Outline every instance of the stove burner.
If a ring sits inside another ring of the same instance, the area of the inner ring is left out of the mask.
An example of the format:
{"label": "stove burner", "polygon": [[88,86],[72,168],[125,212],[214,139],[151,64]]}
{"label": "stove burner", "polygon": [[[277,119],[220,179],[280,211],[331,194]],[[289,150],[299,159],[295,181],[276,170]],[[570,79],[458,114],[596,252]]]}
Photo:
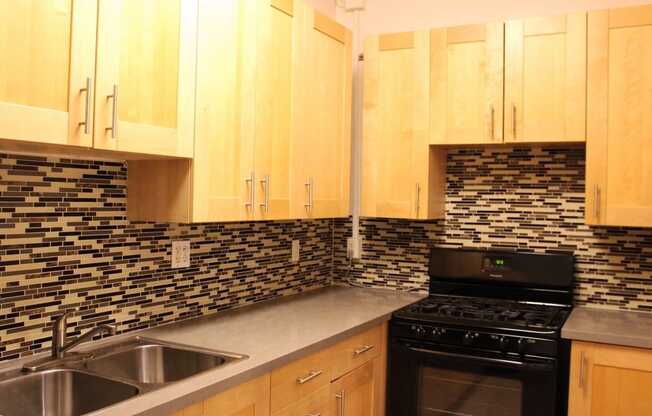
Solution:
{"label": "stove burner", "polygon": [[554,327],[557,323],[560,312],[563,308],[555,306],[530,304],[509,300],[471,297],[459,296],[431,295],[430,297],[406,308],[400,312],[421,319],[431,319],[439,317],[458,318],[469,320],[482,321],[489,323],[503,323],[523,327],[546,328]]}

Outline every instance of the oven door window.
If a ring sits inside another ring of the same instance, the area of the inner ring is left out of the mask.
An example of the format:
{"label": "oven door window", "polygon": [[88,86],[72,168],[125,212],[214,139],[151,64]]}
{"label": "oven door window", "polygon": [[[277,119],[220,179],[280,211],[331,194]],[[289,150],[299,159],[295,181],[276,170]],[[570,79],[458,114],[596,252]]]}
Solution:
{"label": "oven door window", "polygon": [[473,355],[463,352],[402,345],[393,347],[390,382],[390,407],[392,416],[554,416],[556,388],[555,378],[556,369],[554,360],[537,362],[524,362],[520,360],[501,356],[487,356]]}

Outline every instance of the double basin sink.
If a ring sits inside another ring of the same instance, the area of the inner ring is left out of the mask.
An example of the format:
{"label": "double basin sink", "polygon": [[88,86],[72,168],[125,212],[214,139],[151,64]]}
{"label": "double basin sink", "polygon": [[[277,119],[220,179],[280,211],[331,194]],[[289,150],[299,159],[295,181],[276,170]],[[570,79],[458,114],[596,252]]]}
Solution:
{"label": "double basin sink", "polygon": [[68,360],[61,365],[46,370],[33,372],[13,371],[0,374],[0,416],[76,416],[92,412],[200,373],[247,357],[242,355],[192,348],[144,338],[134,337],[122,342],[117,343],[79,355],[79,360]]}

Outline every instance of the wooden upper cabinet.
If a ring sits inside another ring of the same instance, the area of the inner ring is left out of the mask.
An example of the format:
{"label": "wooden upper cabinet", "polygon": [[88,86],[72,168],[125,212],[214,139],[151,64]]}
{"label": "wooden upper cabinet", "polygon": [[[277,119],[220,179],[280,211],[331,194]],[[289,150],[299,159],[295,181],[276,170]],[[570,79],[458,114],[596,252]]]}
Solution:
{"label": "wooden upper cabinet", "polygon": [[432,30],[430,36],[430,117],[431,123],[430,144],[462,144],[501,143],[503,136],[503,59],[504,27],[502,23],[485,24]]}
{"label": "wooden upper cabinet", "polygon": [[649,393],[649,387],[652,383],[652,352],[648,350],[581,342],[574,342],[572,350],[569,403],[569,416],[647,416],[652,414],[652,397]]}
{"label": "wooden upper cabinet", "polygon": [[291,189],[290,166],[290,156],[293,106],[292,91],[296,64],[294,50],[300,28],[300,19],[295,17],[293,0],[265,0],[258,8],[256,29],[257,37],[256,45],[257,55],[256,59],[255,126],[254,169],[256,177],[257,199],[254,216],[260,219],[288,219],[290,212],[290,195]]}
{"label": "wooden upper cabinet", "polygon": [[586,51],[587,23],[586,12],[549,18],[540,18],[510,21],[506,23],[505,86],[505,142],[580,142],[586,140]]}
{"label": "wooden upper cabinet", "polygon": [[652,226],[652,121],[650,113],[652,106],[652,5],[639,7],[591,12],[588,19],[588,94],[587,195],[586,217],[588,224],[620,226]]}
{"label": "wooden upper cabinet", "polygon": [[407,218],[420,219],[443,217],[444,156],[439,150],[429,149],[430,77],[430,33],[423,31],[369,37],[365,43],[363,147],[361,215],[371,217]]}
{"label": "wooden upper cabinet", "polygon": [[352,52],[352,35],[349,30],[301,2],[295,2],[295,13],[303,13],[300,33],[296,47],[298,62],[296,84],[293,89],[293,109],[294,115],[292,164],[293,172],[293,193],[292,216],[300,218],[321,218],[344,217],[349,215],[349,207],[351,134]]}
{"label": "wooden upper cabinet", "polygon": [[71,1],[51,0],[0,0],[0,57],[2,61],[0,68],[0,138],[24,141],[91,147],[92,143],[92,100],[95,63],[95,38],[97,15],[97,0],[75,0]]}
{"label": "wooden upper cabinet", "polygon": [[99,0],[99,8],[97,38],[97,73],[95,103],[95,129],[94,144],[96,148],[157,155],[192,157],[194,122],[197,0]]}

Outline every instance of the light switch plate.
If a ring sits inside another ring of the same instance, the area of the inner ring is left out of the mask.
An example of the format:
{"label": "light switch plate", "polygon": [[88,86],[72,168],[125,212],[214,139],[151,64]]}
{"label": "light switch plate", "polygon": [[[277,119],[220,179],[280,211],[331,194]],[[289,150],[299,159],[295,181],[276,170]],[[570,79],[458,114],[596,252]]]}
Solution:
{"label": "light switch plate", "polygon": [[291,258],[292,262],[298,262],[300,258],[300,241],[298,240],[293,240],[292,243],[292,249]]}
{"label": "light switch plate", "polygon": [[178,268],[185,268],[190,266],[190,241],[186,240],[177,240],[172,242],[172,254],[171,267],[175,269]]}

